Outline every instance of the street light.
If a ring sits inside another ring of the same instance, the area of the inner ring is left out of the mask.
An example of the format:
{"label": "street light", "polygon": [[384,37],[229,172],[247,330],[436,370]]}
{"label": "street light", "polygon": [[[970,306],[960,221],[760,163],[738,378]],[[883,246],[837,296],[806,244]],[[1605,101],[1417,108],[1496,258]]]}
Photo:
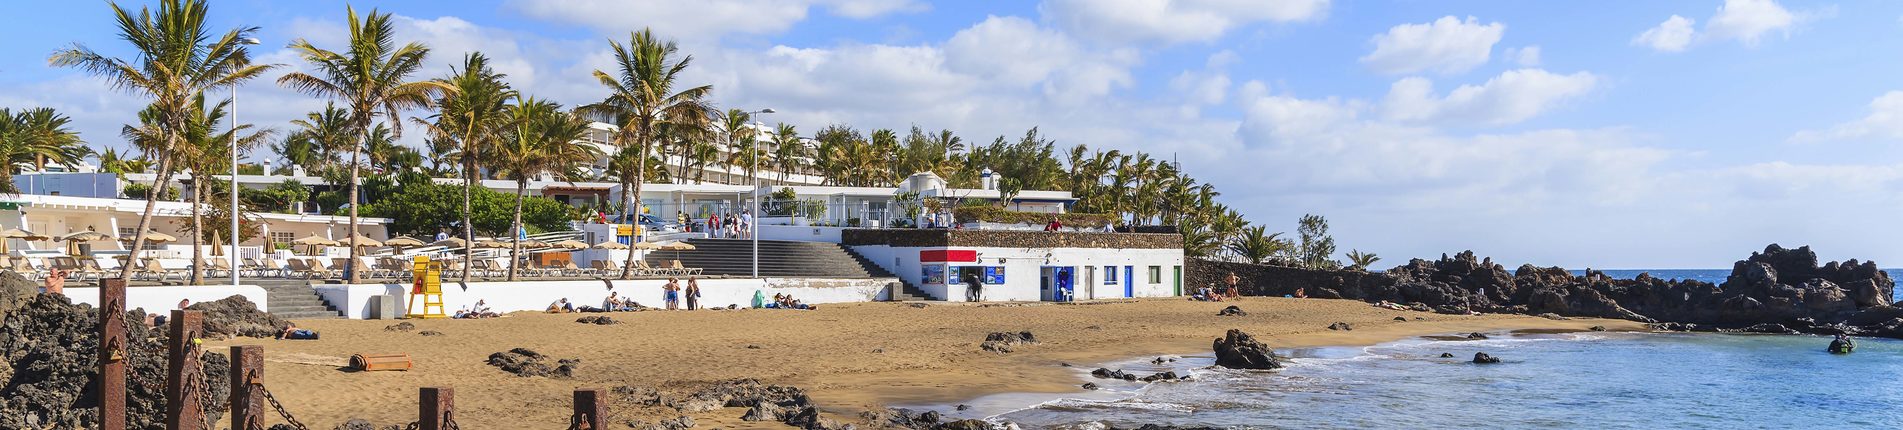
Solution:
{"label": "street light", "polygon": [[[759,270],[758,223],[760,222],[759,205],[760,196],[758,184],[758,139],[756,135],[754,147],[750,149],[751,166],[749,170],[752,198],[748,215],[753,219],[749,224],[749,237],[751,241],[752,253],[752,277],[760,278]],[[766,108],[759,111],[749,112],[749,115],[760,115],[777,113],[773,108]],[[763,123],[755,122],[759,124],[763,127]]]}
{"label": "street light", "polygon": [[[237,100],[238,88],[235,84],[232,88],[232,103],[231,170],[230,185],[231,203],[229,215],[231,219],[231,226],[230,273],[232,285],[236,286],[240,284],[239,274],[241,266],[239,256],[240,234],[240,225],[239,186],[239,165]],[[262,42],[256,38],[244,38],[238,42],[242,45],[258,45]]]}

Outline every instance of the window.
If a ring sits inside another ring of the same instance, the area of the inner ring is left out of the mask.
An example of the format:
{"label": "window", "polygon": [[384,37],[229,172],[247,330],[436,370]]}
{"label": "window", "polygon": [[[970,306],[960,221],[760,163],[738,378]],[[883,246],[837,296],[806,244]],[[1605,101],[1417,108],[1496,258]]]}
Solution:
{"label": "window", "polygon": [[136,229],[133,227],[119,227],[118,230],[118,235],[121,237],[134,237]]}
{"label": "window", "polygon": [[272,232],[270,238],[272,242],[287,243],[294,241],[296,238],[292,232],[286,232],[280,231],[278,232]]}
{"label": "window", "polygon": [[1162,273],[1161,266],[1148,266],[1149,284],[1158,284],[1162,283]]}
{"label": "window", "polygon": [[1116,266],[1105,266],[1104,269],[1105,273],[1104,280],[1104,285],[1113,285],[1118,283],[1118,271],[1116,270]]}

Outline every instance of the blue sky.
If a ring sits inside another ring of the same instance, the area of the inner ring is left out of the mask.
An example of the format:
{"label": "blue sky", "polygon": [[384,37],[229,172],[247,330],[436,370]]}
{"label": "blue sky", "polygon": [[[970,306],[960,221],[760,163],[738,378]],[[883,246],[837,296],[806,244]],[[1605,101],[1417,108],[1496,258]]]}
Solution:
{"label": "blue sky", "polygon": [[[1304,212],[1329,216],[1341,247],[1379,253],[1390,263],[1470,249],[1506,262],[1577,267],[1723,267],[1768,243],[1815,245],[1824,258],[1900,259],[1896,214],[1903,210],[1903,91],[1903,21],[1903,3],[1876,1],[1803,2],[1759,0],[1651,2],[1079,0],[1004,2],[925,2],[913,0],[506,1],[357,2],[353,5],[396,13],[401,34],[437,48],[428,77],[438,76],[465,51],[482,49],[530,93],[575,105],[601,97],[587,73],[606,64],[606,41],[647,25],[679,41],[697,60],[693,81],[715,85],[718,104],[779,110],[773,118],[810,132],[833,122],[868,128],[947,128],[978,142],[1037,126],[1061,144],[1146,151],[1178,160],[1256,222],[1287,231]],[[120,53],[104,2],[26,2],[1,29],[0,107],[52,106],[73,115],[95,146],[123,146],[114,133],[143,102],[77,73],[45,66],[46,54],[73,42]],[[212,18],[222,26],[261,26],[265,60],[298,66],[282,46],[300,36],[326,47],[340,44],[344,2],[215,1]],[[322,105],[261,80],[240,90],[241,118],[271,126]]]}

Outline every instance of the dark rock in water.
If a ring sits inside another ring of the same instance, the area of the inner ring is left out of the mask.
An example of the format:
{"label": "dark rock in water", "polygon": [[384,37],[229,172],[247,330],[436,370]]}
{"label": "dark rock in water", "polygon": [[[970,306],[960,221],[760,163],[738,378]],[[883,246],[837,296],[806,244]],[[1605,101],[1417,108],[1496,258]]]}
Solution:
{"label": "dark rock in water", "polygon": [[600,325],[608,325],[619,324],[620,322],[615,320],[609,316],[584,316],[576,320],[577,323]]}
{"label": "dark rock in water", "polygon": [[1781,324],[1771,323],[1762,323],[1746,327],[1741,331],[1752,333],[1781,334],[1797,334],[1800,333]]}
{"label": "dark rock in water", "polygon": [[981,345],[982,350],[1001,353],[1011,353],[1015,348],[1023,346],[1037,344],[1038,342],[1032,333],[1027,331],[1013,333],[1009,332],[996,332],[990,333]]}
{"label": "dark rock in water", "polygon": [[[0,429],[66,429],[99,428],[98,395],[92,385],[97,376],[99,310],[87,305],[71,303],[66,296],[37,293],[38,283],[24,281],[12,272],[0,272],[0,361]],[[141,324],[145,316],[141,311],[126,312],[127,338],[125,353],[127,368],[127,429],[164,429],[166,399],[164,393],[167,363],[165,336]],[[229,362],[225,355],[209,351],[202,355],[199,369],[214,399],[229,398]],[[230,407],[225,402],[213,402],[209,415],[214,421]]]}
{"label": "dark rock in water", "polygon": [[1100,389],[1098,385],[1094,383],[1087,382],[1080,387],[1087,390],[1095,390]]}
{"label": "dark rock in water", "polygon": [[1478,364],[1488,364],[1499,363],[1500,359],[1492,356],[1483,352],[1477,352],[1471,362]]}
{"label": "dark rock in water", "polygon": [[439,331],[429,330],[425,330],[417,333],[422,336],[432,337],[439,336],[444,336],[445,334]]}
{"label": "dark rock in water", "polygon": [[1276,369],[1282,367],[1276,360],[1276,356],[1271,348],[1257,341],[1248,334],[1236,329],[1231,329],[1226,332],[1225,337],[1216,339],[1212,346],[1216,359],[1216,366],[1237,369]]}
{"label": "dark rock in water", "polygon": [[955,407],[955,410],[960,411],[966,411],[971,409],[971,406],[963,404],[960,404]]}
{"label": "dark rock in water", "polygon": [[1105,368],[1100,368],[1091,372],[1092,376],[1102,379],[1135,379],[1134,375],[1130,375],[1125,372],[1118,370],[1113,370]]}
{"label": "dark rock in water", "polygon": [[1601,332],[1609,330],[1605,326],[1601,325],[1596,325],[1589,328],[1590,331]]}
{"label": "dark rock in water", "polygon": [[1398,316],[1393,318],[1394,321],[1399,322],[1404,322],[1408,321],[1406,317],[1405,317]]}
{"label": "dark rock in water", "polygon": [[1453,354],[1449,353],[1444,353],[1440,354],[1441,359],[1442,358],[1451,358],[1455,357]]}
{"label": "dark rock in water", "polygon": [[546,364],[548,357],[526,348],[516,348],[509,351],[493,353],[487,359],[488,364],[502,369],[503,371],[524,377],[550,377],[567,378],[572,377],[576,368],[580,364],[580,359],[557,359],[555,365]]}
{"label": "dark rock in water", "polygon": [[1490,338],[1486,335],[1478,332],[1474,332],[1467,335],[1466,338],[1472,340],[1481,340],[1488,339]]}
{"label": "dark rock in water", "polygon": [[937,426],[937,430],[989,430],[991,427],[987,422],[975,419],[968,419],[964,420],[956,421]]}
{"label": "dark rock in water", "polygon": [[810,406],[805,406],[789,413],[783,421],[786,425],[808,430],[831,430],[842,429],[846,427],[830,419],[821,417],[816,407]]}
{"label": "dark rock in water", "polygon": [[902,408],[888,409],[882,417],[876,414],[870,416],[862,415],[869,424],[878,424],[882,422],[898,428],[925,429],[935,428],[943,418],[941,414],[935,411],[926,411],[920,412]]}
{"label": "dark rock in water", "polygon": [[273,338],[292,325],[289,321],[259,310],[255,304],[242,295],[234,295],[217,301],[193,303],[187,309],[203,311],[203,325],[206,338],[222,339],[238,336],[262,338]]}
{"label": "dark rock in water", "polygon": [[1226,307],[1217,313],[1218,316],[1245,316],[1248,314],[1237,306],[1233,305]]}
{"label": "dark rock in water", "polygon": [[1181,379],[1174,371],[1166,371],[1153,374],[1139,379],[1144,382],[1168,381],[1172,380]]}
{"label": "dark rock in water", "polygon": [[1354,329],[1350,324],[1343,322],[1336,322],[1326,327],[1331,330],[1346,331],[1350,331]]}

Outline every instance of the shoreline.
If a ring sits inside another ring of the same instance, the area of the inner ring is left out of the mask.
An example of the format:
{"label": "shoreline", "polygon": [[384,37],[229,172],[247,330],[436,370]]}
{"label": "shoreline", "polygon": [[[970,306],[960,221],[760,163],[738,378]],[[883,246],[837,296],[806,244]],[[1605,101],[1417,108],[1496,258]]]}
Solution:
{"label": "shoreline", "polygon": [[[1139,358],[1209,354],[1209,341],[1230,328],[1242,329],[1279,351],[1312,347],[1372,345],[1422,335],[1531,329],[1584,329],[1599,324],[1614,330],[1645,330],[1636,322],[1593,319],[1554,320],[1520,315],[1449,315],[1382,309],[1360,301],[1250,297],[1237,301],[1210,303],[1168,298],[1067,304],[1033,303],[951,304],[871,303],[829,306],[819,311],[768,310],[565,314],[520,313],[488,320],[411,320],[416,332],[385,331],[394,321],[306,320],[298,325],[324,333],[320,341],[228,340],[208,343],[212,352],[229,345],[258,344],[266,346],[266,383],[302,421],[325,427],[358,417],[381,425],[414,421],[418,386],[455,387],[459,420],[478,428],[564,426],[572,389],[643,386],[680,394],[732,379],[753,378],[765,383],[801,387],[830,419],[869,428],[859,414],[895,405],[954,404],[998,393],[1074,393],[1081,390],[1077,371]],[[485,364],[485,356],[522,346],[556,358],[582,359],[574,379],[513,376]],[[746,429],[766,423],[740,421],[742,407],[683,413],[662,406],[612,405],[617,421],[667,419],[686,414],[702,425]],[[354,353],[408,353],[417,366],[409,372],[343,372],[341,361]],[[1002,355],[978,348],[988,332],[1032,331],[1041,342]],[[604,327],[573,322],[584,315],[608,315],[623,323]],[[1215,316],[1218,309],[1239,305],[1248,316]],[[1328,330],[1335,321],[1353,324],[1353,331]],[[420,331],[439,331],[443,336],[418,336]]]}

